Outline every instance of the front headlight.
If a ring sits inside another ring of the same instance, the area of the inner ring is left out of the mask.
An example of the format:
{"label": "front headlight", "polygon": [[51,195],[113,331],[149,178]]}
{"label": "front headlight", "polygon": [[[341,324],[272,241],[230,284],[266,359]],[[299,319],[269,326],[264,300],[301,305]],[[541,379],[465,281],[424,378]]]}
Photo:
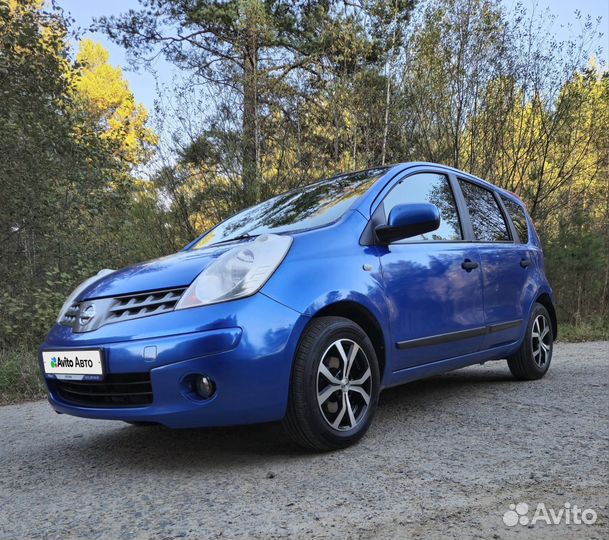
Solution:
{"label": "front headlight", "polygon": [[64,303],[61,308],[57,320],[57,324],[63,319],[65,315],[67,310],[71,307],[75,300],[82,291],[90,285],[96,281],[109,274],[114,272],[116,270],[106,269],[102,269],[95,275],[82,282],[81,284],[77,286],[74,290],[68,297]]}
{"label": "front headlight", "polygon": [[284,259],[292,243],[292,238],[288,236],[269,234],[265,234],[257,237],[253,242],[235,247],[223,254],[215,261],[202,271],[185,292],[177,304],[175,309],[181,309],[212,304],[249,296],[258,291],[266,282]]}

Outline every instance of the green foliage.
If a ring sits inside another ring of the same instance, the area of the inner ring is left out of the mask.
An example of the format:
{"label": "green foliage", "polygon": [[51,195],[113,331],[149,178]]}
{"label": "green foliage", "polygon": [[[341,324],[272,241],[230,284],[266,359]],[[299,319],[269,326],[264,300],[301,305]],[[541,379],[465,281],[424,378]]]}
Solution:
{"label": "green foliage", "polygon": [[40,399],[46,395],[46,391],[38,363],[36,349],[24,345],[9,349],[0,348],[0,404],[9,404],[29,400]]}
{"label": "green foliage", "polygon": [[546,266],[549,278],[559,296],[557,308],[560,319],[579,327],[586,319],[596,321],[607,320],[606,305],[603,300],[605,295],[607,264],[607,248],[606,231],[601,230],[601,225],[584,212],[582,208],[563,212],[559,220],[557,233],[551,234],[545,246]]}
{"label": "green foliage", "polygon": [[568,323],[564,323],[559,326],[559,341],[564,342],[609,341],[609,320],[600,318],[584,322],[577,325]]}
{"label": "green foliage", "polygon": [[[0,346],[40,340],[53,321],[65,297],[75,285],[104,266],[123,265],[145,255],[134,233],[131,220],[126,218],[140,190],[131,174],[133,164],[138,162],[133,151],[128,156],[125,147],[149,144],[151,135],[142,125],[133,107],[117,108],[112,101],[106,106],[122,114],[111,119],[101,113],[103,105],[91,98],[93,84],[84,85],[89,80],[87,69],[73,62],[69,56],[67,23],[61,11],[54,8],[43,9],[36,0],[0,0],[0,93],[2,100],[0,111],[0,239],[3,261],[0,271]],[[119,133],[121,119],[133,128],[125,138],[103,136],[107,125]],[[131,103],[133,98],[122,85],[122,103]],[[157,255],[159,248],[151,248],[151,255]]]}
{"label": "green foliage", "polygon": [[51,326],[66,298],[78,283],[97,272],[92,267],[87,268],[76,264],[68,273],[55,268],[47,270],[35,284],[27,290],[13,289],[9,291],[5,290],[0,293],[0,333],[5,344],[16,343],[31,343],[45,334]]}
{"label": "green foliage", "polygon": [[[182,184],[181,177],[204,177],[205,191],[212,182],[218,188],[226,208],[233,211],[254,203],[274,192],[310,180],[312,175],[335,169],[356,168],[367,160],[384,161],[384,144],[373,141],[373,131],[383,133],[385,79],[378,73],[399,53],[404,31],[414,4],[414,0],[368,0],[350,3],[333,0],[316,0],[301,2],[246,0],[179,2],[172,0],[152,0],[125,14],[99,19],[99,27],[129,51],[135,61],[145,64],[150,51],[160,54],[188,74],[188,82],[176,92],[179,98],[202,86],[211,90],[211,96],[190,113],[180,109],[180,124],[177,137],[193,148],[175,152],[187,156],[187,161],[173,171],[172,185]],[[207,157],[204,167],[190,168],[194,148],[199,157],[203,149]],[[206,126],[184,134],[192,125],[193,115],[207,117]],[[369,120],[364,130],[351,130],[357,115],[366,115]],[[180,190],[181,206],[189,205],[188,196]],[[193,224],[182,216],[181,223],[187,229]],[[217,105],[209,111],[209,101]]]}
{"label": "green foliage", "polygon": [[136,165],[145,160],[156,142],[156,136],[146,125],[148,114],[144,106],[137,104],[127,82],[123,77],[122,69],[109,65],[109,53],[99,44],[89,39],[82,39],[76,59],[79,68],[74,77],[74,101],[85,110],[98,128],[99,135],[113,150],[114,155],[124,163]]}

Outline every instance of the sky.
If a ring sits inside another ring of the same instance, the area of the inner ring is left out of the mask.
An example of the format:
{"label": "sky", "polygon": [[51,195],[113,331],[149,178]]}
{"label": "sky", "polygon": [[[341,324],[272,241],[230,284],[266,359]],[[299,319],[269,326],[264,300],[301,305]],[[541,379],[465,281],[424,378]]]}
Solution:
{"label": "sky", "polygon": [[[137,0],[57,0],[57,4],[67,12],[74,20],[74,26],[84,31],[83,37],[88,37],[102,44],[110,52],[110,64],[122,67],[125,75],[137,100],[145,105],[150,112],[153,108],[157,92],[154,76],[142,70],[134,71],[129,67],[126,53],[123,48],[115,44],[102,33],[94,33],[86,31],[93,22],[94,18],[104,15],[117,15],[132,9],[137,9],[139,4]],[[172,72],[172,66],[161,60],[156,66],[159,81],[170,81]]]}
{"label": "sky", "polygon": [[[602,16],[602,29],[604,36],[597,44],[603,48],[604,59],[609,64],[609,0],[501,0],[509,11],[519,2],[529,9],[544,10],[548,8],[557,16],[552,28],[559,40],[566,39],[570,36],[576,34],[581,25],[577,20],[575,14],[576,8],[583,15],[590,15],[595,19]],[[110,41],[104,34],[85,32],[85,36],[101,43],[109,50],[111,63],[123,68],[126,77],[137,100],[152,110],[158,92],[153,74],[142,71],[130,71],[125,51]],[[137,0],[57,0],[57,4],[70,14],[75,20],[75,26],[85,30],[92,24],[94,17],[124,13],[130,9],[136,9],[139,5]],[[162,83],[170,83],[174,72],[170,64],[161,60],[156,63],[157,78]]]}

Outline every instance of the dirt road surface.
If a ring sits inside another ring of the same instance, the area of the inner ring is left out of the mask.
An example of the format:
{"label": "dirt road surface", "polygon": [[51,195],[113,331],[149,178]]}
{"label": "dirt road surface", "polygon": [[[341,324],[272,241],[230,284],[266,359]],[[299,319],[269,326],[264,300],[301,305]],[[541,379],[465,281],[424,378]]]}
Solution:
{"label": "dirt road surface", "polygon": [[[0,407],[0,539],[284,538],[460,538],[609,538],[608,509],[609,485],[609,343],[557,344],[552,367],[543,381],[514,382],[504,362],[488,363],[383,392],[377,416],[366,438],[354,448],[328,454],[309,454],[290,444],[276,425],[176,431],[160,427],[137,428],[119,422],[93,421],[55,414],[45,401]],[[556,513],[567,504],[596,512],[595,524],[561,524],[530,523],[540,502]],[[527,503],[529,510],[525,517],[506,512],[517,503]],[[529,524],[505,525],[506,520],[522,517]]]}

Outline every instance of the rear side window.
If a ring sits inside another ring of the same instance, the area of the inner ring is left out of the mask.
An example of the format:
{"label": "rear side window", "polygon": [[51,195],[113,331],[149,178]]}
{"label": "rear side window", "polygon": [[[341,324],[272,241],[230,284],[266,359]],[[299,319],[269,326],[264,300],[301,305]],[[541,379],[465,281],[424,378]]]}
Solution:
{"label": "rear side window", "polygon": [[459,180],[460,185],[468,208],[475,238],[477,241],[488,242],[510,241],[510,237],[504,217],[491,191],[470,182],[463,180]]}
{"label": "rear side window", "polygon": [[386,216],[389,215],[394,206],[401,204],[418,203],[430,203],[439,208],[441,219],[440,226],[437,230],[401,241],[401,242],[440,241],[462,240],[462,233],[454,196],[447,177],[441,174],[431,173],[419,173],[405,178],[392,189],[385,198],[383,203]]}
{"label": "rear side window", "polygon": [[529,235],[528,222],[523,208],[518,204],[512,200],[502,196],[502,200],[518,234],[521,243],[528,243],[529,239]]}

